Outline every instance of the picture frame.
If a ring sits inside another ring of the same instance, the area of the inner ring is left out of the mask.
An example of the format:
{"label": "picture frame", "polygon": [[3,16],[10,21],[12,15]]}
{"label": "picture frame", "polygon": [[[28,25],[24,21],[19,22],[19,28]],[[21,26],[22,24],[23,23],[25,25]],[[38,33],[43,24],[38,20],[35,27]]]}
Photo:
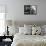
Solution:
{"label": "picture frame", "polygon": [[37,5],[24,5],[24,14],[27,15],[36,15],[37,13]]}

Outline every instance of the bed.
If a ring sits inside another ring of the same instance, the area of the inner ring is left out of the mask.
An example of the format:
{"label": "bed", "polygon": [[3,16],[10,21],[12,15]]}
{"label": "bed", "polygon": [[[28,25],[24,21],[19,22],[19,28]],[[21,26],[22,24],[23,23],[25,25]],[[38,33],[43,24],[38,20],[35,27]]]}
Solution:
{"label": "bed", "polygon": [[34,35],[23,35],[22,33],[22,35],[18,33],[18,34],[15,35],[13,41],[14,42],[10,45],[13,46],[46,46],[46,36]]}
{"label": "bed", "polygon": [[[35,27],[35,29],[33,29],[33,35],[30,35],[30,30],[31,30],[31,28],[30,25],[28,26],[29,28],[27,28],[27,25],[25,26],[24,27],[26,27],[26,31],[25,30],[23,30],[23,27],[21,27],[19,33],[17,33],[14,35],[13,42],[12,43],[11,46],[46,46],[46,35],[43,36],[42,35],[38,35],[41,31],[40,30],[41,30],[40,27],[37,27],[37,28]],[[37,29],[39,30],[38,32],[37,35],[34,35],[35,32],[34,32]],[[22,24],[22,23],[20,23],[20,26],[26,23],[25,23]],[[17,23],[19,23],[18,21]],[[29,22],[27,24],[29,24]],[[25,33],[23,34],[23,33]],[[32,31],[31,31],[32,32]],[[40,32],[39,31],[40,31]],[[27,34],[28,33],[28,34]],[[26,34],[26,35],[25,34]]]}

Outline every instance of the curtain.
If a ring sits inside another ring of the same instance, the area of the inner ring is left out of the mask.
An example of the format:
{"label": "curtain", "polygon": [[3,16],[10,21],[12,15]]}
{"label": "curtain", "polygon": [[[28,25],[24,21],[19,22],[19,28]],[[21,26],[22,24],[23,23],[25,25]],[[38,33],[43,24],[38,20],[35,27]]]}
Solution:
{"label": "curtain", "polygon": [[4,31],[5,31],[5,6],[4,5],[0,5],[0,36],[2,36]]}

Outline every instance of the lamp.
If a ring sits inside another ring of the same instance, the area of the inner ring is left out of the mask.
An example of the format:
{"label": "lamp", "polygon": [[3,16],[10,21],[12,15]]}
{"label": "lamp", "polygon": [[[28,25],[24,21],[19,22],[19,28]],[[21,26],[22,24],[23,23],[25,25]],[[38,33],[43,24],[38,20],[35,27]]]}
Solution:
{"label": "lamp", "polygon": [[11,27],[8,26],[12,26],[12,20],[6,20],[6,27],[7,35],[9,35],[9,30],[7,30]]}

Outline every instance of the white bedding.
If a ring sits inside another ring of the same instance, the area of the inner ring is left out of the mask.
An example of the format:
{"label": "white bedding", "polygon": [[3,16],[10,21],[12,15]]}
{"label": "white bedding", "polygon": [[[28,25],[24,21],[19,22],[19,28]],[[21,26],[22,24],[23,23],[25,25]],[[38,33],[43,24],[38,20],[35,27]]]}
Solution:
{"label": "white bedding", "polygon": [[28,35],[16,34],[14,37],[13,41],[11,45],[12,46],[46,46],[46,36],[34,35]]}

